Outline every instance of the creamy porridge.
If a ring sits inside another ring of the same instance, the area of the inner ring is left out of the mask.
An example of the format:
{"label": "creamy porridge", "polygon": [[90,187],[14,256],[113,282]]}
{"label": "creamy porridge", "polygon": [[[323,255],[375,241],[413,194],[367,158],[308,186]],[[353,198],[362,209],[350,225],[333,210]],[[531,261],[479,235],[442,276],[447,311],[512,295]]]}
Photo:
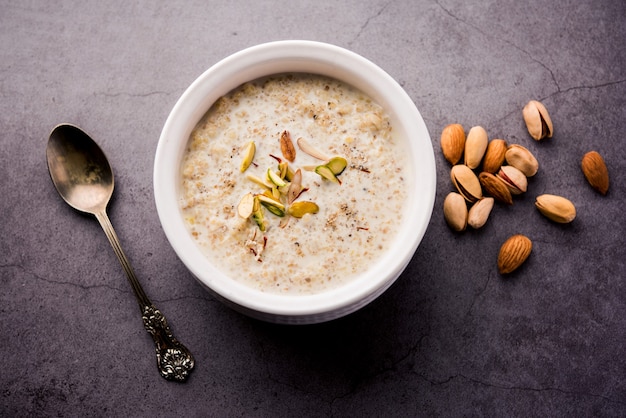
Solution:
{"label": "creamy porridge", "polygon": [[180,203],[188,229],[206,256],[225,273],[247,285],[265,292],[303,294],[315,293],[339,286],[366,269],[389,247],[402,220],[408,162],[394,135],[389,116],[366,95],[339,81],[321,76],[298,74],[285,74],[260,79],[243,85],[218,100],[192,132],[182,164],[182,183]]}

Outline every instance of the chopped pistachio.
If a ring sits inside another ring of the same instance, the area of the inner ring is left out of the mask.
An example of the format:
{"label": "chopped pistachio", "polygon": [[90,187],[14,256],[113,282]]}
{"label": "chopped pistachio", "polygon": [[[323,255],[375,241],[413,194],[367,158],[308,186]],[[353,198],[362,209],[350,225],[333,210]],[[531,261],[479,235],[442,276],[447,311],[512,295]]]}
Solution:
{"label": "chopped pistachio", "polygon": [[280,190],[279,192],[278,188],[272,188],[271,191],[272,198],[273,198],[278,201],[280,201]]}
{"label": "chopped pistachio", "polygon": [[284,180],[280,178],[281,177],[270,168],[268,168],[266,174],[267,172],[267,177],[270,182],[279,187],[285,186],[286,184]]}
{"label": "chopped pistachio", "polygon": [[243,157],[243,159],[240,166],[240,172],[245,172],[252,162],[255,154],[256,148],[255,143],[254,141],[250,141],[246,146],[244,150]]}
{"label": "chopped pistachio", "polygon": [[299,218],[303,217],[306,214],[313,214],[318,213],[319,209],[318,205],[313,202],[307,201],[299,201],[301,202],[296,202],[289,206],[288,211],[289,214],[294,217]]}
{"label": "chopped pistachio", "polygon": [[278,201],[263,194],[257,195],[257,197],[260,203],[272,213],[277,216],[282,217],[285,215],[285,206]]}
{"label": "chopped pistachio", "polygon": [[285,179],[286,176],[288,171],[288,163],[282,161],[278,163],[278,165],[279,175],[281,179]]}
{"label": "chopped pistachio", "polygon": [[326,165],[333,173],[336,176],[340,175],[345,169],[347,165],[347,161],[345,158],[338,156],[331,158]]}
{"label": "chopped pistachio", "polygon": [[257,194],[257,196],[254,196],[254,201],[252,217],[253,219],[256,223],[261,231],[265,231],[266,228],[265,223],[263,211],[263,207],[260,203],[260,201]]}
{"label": "chopped pistachio", "polygon": [[288,181],[292,181],[293,177],[295,173],[292,168],[288,165],[287,166],[287,170],[285,176],[284,175],[284,180]]}
{"label": "chopped pistachio", "polygon": [[340,180],[336,177],[332,170],[326,165],[320,165],[315,168],[315,172],[324,178],[338,184],[341,184]]}

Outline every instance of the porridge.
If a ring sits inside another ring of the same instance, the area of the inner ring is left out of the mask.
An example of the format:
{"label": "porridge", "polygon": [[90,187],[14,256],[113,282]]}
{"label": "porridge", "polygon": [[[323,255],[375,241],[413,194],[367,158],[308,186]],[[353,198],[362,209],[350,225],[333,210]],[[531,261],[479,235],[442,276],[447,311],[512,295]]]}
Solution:
{"label": "porridge", "polygon": [[389,247],[395,236],[402,217],[407,175],[406,158],[394,135],[389,116],[366,95],[346,84],[327,77],[297,73],[267,77],[244,84],[218,100],[193,130],[182,163],[180,205],[187,227],[204,254],[223,272],[247,285],[265,292],[299,294],[312,294],[339,286],[366,269]]}

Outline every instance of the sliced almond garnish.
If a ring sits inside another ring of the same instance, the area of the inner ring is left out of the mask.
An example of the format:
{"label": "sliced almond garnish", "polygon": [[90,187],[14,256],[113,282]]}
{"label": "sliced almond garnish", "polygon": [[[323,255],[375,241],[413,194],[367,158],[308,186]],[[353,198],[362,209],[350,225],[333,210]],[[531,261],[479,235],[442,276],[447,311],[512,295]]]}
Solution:
{"label": "sliced almond garnish", "polygon": [[271,186],[267,184],[266,183],[264,180],[256,176],[251,174],[247,174],[246,177],[249,180],[265,189],[271,189]]}
{"label": "sliced almond garnish", "polygon": [[292,204],[300,194],[302,190],[302,174],[299,168],[295,173],[291,181],[287,194],[287,198],[288,204]]}
{"label": "sliced almond garnish", "polygon": [[245,219],[249,218],[252,215],[254,207],[254,197],[252,193],[248,193],[243,196],[238,205],[237,209],[239,216]]}
{"label": "sliced almond garnish", "polygon": [[297,139],[297,143],[300,149],[307,154],[313,157],[323,161],[328,161],[331,157],[328,156],[321,151],[317,149],[306,140],[301,137]]}

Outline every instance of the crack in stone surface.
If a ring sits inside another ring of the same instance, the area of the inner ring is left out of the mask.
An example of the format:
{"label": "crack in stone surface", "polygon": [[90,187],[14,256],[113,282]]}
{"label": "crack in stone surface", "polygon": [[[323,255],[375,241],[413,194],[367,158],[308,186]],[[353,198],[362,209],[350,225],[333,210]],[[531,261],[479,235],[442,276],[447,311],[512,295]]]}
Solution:
{"label": "crack in stone surface", "polygon": [[555,74],[552,69],[548,67],[545,63],[536,58],[529,52],[518,45],[512,42],[502,38],[495,37],[484,31],[480,27],[470,23],[458,16],[442,5],[440,1],[436,0],[435,3],[448,15],[459,22],[472,28],[487,38],[503,42],[525,55],[543,68],[549,73],[552,80],[556,87],[557,91],[562,91]]}
{"label": "crack in stone surface", "polygon": [[114,98],[124,96],[134,98],[143,98],[152,96],[157,95],[168,95],[173,94],[165,91],[164,91],[150,91],[152,92],[140,93],[136,93],[118,92],[114,93],[102,92],[95,92],[93,96],[101,96]]}
{"label": "crack in stone surface", "polygon": [[365,30],[372,20],[373,20],[380,16],[387,8],[392,2],[393,1],[388,1],[390,2],[385,3],[376,13],[368,17],[365,22],[361,25],[358,31],[354,37],[347,44],[351,46],[356,40],[360,38],[361,35]]}
{"label": "crack in stone surface", "polygon": [[434,386],[439,386],[447,384],[456,379],[462,379],[486,387],[505,390],[518,391],[545,392],[553,391],[568,395],[585,396],[601,399],[605,401],[622,405],[626,405],[626,402],[590,392],[577,391],[567,390],[555,387],[545,387],[517,386],[513,385],[509,386],[495,384],[467,376],[463,374],[459,374],[448,376],[447,378],[440,380],[431,379],[421,374],[415,373],[421,378]]}
{"label": "crack in stone surface", "polygon": [[359,388],[363,387],[366,382],[376,380],[378,377],[394,371],[411,356],[420,350],[423,340],[429,337],[430,333],[430,326],[418,339],[414,344],[407,349],[405,355],[392,362],[392,364],[386,367],[380,369],[360,378],[356,381],[351,389],[340,395],[335,396],[330,402],[331,408],[337,402],[354,394],[358,393]]}
{"label": "crack in stone surface", "polygon": [[[33,272],[18,264],[8,264],[4,265],[0,265],[0,269],[16,269],[21,270],[24,274],[32,276],[35,280],[39,280],[54,285],[64,285],[76,287],[83,290],[89,290],[102,288],[111,290],[126,294],[132,294],[131,289],[124,289],[104,284],[97,284],[89,285],[81,284],[70,281],[54,280],[41,276],[34,272]],[[176,298],[158,299],[150,298],[152,302],[165,303],[174,302],[189,299],[196,299],[210,301],[214,300],[201,296],[182,296]],[[122,279],[126,280],[126,277],[120,276]]]}
{"label": "crack in stone surface", "polygon": [[543,98],[537,99],[541,101],[545,100],[559,94],[563,93],[567,93],[572,91],[583,90],[591,90],[604,88],[613,86],[621,84],[626,82],[626,79],[621,79],[617,80],[611,81],[594,85],[586,85],[574,86],[561,90],[559,90]]}
{"label": "crack in stone surface", "polygon": [[494,270],[490,269],[489,272],[487,279],[484,285],[480,291],[475,295],[466,313],[466,316],[471,316],[471,312],[476,302],[485,292],[490,282],[492,277],[494,274]]}

